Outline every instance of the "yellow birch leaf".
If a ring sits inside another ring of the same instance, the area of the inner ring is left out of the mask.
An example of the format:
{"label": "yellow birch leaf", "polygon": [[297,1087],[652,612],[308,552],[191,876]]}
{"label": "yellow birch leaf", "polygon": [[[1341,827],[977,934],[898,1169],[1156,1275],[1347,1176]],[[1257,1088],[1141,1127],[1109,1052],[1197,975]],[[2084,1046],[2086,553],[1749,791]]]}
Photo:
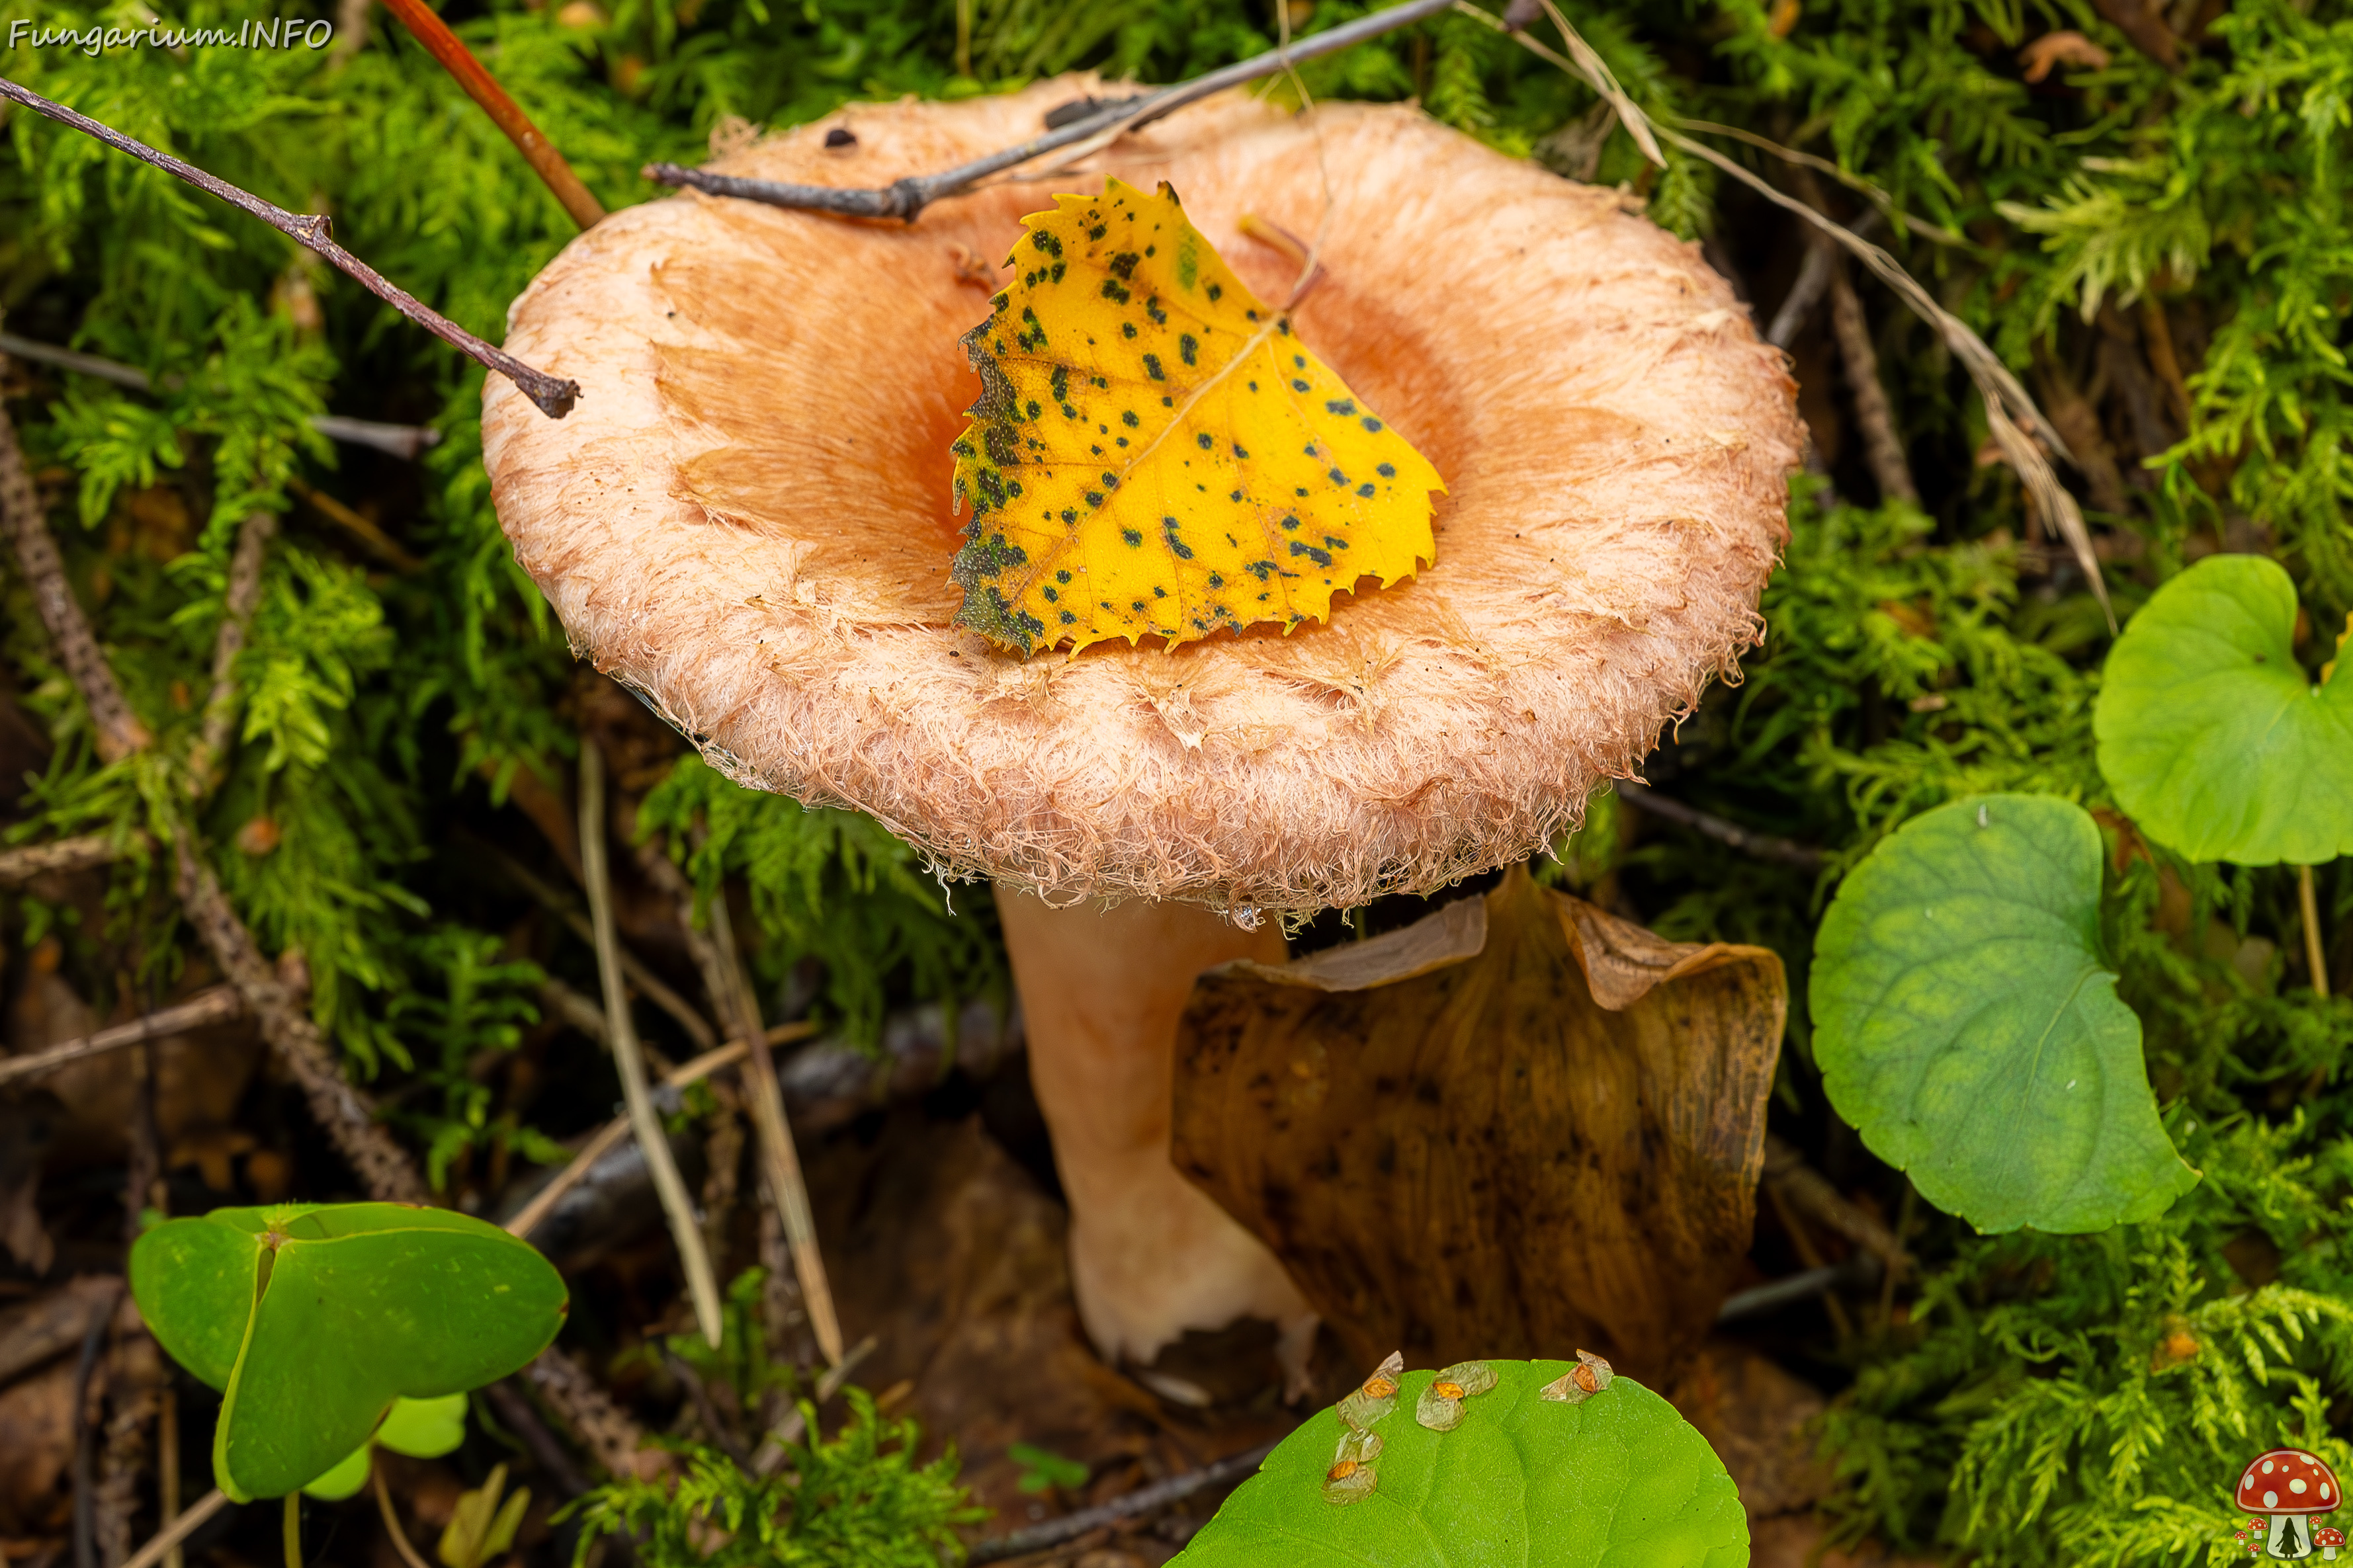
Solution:
{"label": "yellow birch leaf", "polygon": [[1018,652],[1156,634],[1173,646],[1224,629],[1324,619],[1335,594],[1370,575],[1388,587],[1434,558],[1430,493],[1446,488],[1434,468],[1297,339],[1287,316],[1255,298],[1187,219],[1166,182],[1153,196],[1112,177],[1100,195],[1057,195],[1055,210],[1031,215],[1008,264],[1023,271],[963,342],[984,387],[955,447],[956,505],[974,508],[950,574],[965,595],[956,620]]}

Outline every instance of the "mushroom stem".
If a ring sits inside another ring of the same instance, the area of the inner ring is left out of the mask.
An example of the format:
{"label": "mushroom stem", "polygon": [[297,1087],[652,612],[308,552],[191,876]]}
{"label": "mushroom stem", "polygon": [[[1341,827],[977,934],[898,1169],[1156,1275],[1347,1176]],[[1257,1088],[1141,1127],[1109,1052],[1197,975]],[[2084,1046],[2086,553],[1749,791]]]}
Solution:
{"label": "mushroom stem", "polygon": [[1139,900],[1059,909],[1000,885],[995,893],[1024,1015],[1033,1085],[1051,1138],[1071,1217],[1070,1261],[1078,1310],[1089,1336],[1107,1361],[1148,1363],[1187,1329],[1215,1330],[1248,1315],[1263,1318],[1288,1331],[1285,1341],[1302,1342],[1313,1311],[1270,1250],[1175,1170],[1170,1156],[1175,1038],[1196,975],[1215,964],[1239,959],[1282,963],[1285,943],[1271,925],[1247,932],[1199,905]]}

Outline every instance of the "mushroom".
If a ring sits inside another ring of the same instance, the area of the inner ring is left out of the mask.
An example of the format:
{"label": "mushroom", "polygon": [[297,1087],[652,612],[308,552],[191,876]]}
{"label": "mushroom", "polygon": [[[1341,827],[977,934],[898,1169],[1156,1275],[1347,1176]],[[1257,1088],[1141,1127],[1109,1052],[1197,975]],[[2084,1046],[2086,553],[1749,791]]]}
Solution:
{"label": "mushroom", "polygon": [[[1786,364],[1698,253],[1598,191],[1486,149],[1406,106],[1327,105],[1305,118],[1230,93],[1139,131],[1059,184],[1001,184],[885,226],[687,194],[617,213],[573,242],[512,307],[507,346],[585,388],[570,419],[546,421],[501,381],[485,389],[484,453],[502,527],[575,643],[743,784],[870,813],[926,853],[943,875],[991,879],[1025,1012],[1033,1076],[1071,1209],[1071,1275],[1084,1326],[1103,1355],[1145,1364],[1181,1333],[1256,1315],[1283,1325],[1296,1353],[1314,1319],[1278,1261],[1168,1162],[1174,1032],[1196,973],[1226,960],[1281,961],[1275,918],[1440,888],[1551,844],[1602,780],[1625,774],[1760,632],[1755,600],[1778,552],[1799,434]],[[1340,596],[1327,623],[1215,637],[1172,650],[1110,644],[1020,660],[956,626],[950,447],[980,389],[957,340],[989,310],[987,274],[1054,189],[1100,189],[1105,171],[1147,189],[1170,181],[1192,220],[1261,299],[1286,298],[1297,263],[1250,233],[1320,234],[1320,279],[1292,313],[1301,337],[1442,474],[1435,562],[1409,583]],[[860,107],[852,144],[819,122],[715,159],[716,172],[809,184],[872,185],[950,165],[1034,135],[1047,110],[1101,87],[1082,76],[976,100]]]}
{"label": "mushroom", "polygon": [[2300,1559],[2312,1555],[2315,1546],[2310,1517],[2333,1512],[2342,1502],[2337,1479],[2330,1467],[2315,1456],[2303,1450],[2282,1448],[2265,1452],[2249,1464],[2240,1481],[2235,1500],[2239,1509],[2264,1517],[2262,1540],[2267,1555],[2279,1559]]}
{"label": "mushroom", "polygon": [[2334,1561],[2339,1549],[2345,1545],[2345,1537],[2342,1531],[2333,1527],[2324,1527],[2317,1528],[2313,1533],[2314,1542],[2319,1549],[2324,1561]]}

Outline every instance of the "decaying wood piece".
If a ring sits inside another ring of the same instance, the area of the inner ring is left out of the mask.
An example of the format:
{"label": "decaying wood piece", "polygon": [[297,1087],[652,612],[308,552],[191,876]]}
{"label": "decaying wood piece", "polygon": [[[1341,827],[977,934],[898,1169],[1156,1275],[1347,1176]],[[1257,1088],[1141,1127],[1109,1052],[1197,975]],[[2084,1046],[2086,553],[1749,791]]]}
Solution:
{"label": "decaying wood piece", "polygon": [[1173,1152],[1176,1164],[1270,1246],[1358,1363],[1369,1365],[1395,1347],[1419,1365],[1479,1355],[1547,1356],[1594,1349],[1633,1375],[1655,1381],[1703,1336],[1750,1240],[1765,1118],[1788,1002],[1780,960],[1761,947],[1673,944],[1513,871],[1486,899],[1459,900],[1408,930],[1281,966],[1233,963],[1201,977],[1179,1029]]}
{"label": "decaying wood piece", "polygon": [[668,1457],[659,1450],[644,1450],[646,1436],[642,1428],[616,1405],[607,1392],[560,1347],[549,1346],[520,1375],[544,1404],[570,1429],[599,1468],[615,1478],[649,1474],[666,1468]]}

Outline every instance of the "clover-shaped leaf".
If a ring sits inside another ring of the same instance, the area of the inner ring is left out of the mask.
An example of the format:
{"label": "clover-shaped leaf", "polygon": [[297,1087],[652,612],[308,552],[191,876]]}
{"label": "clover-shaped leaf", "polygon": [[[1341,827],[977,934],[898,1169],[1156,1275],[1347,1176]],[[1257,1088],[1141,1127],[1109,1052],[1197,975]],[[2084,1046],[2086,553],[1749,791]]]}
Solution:
{"label": "clover-shaped leaf", "polygon": [[2142,1056],[2139,1019],[2115,995],[2115,977],[2100,958],[2101,836],[2081,807],[2050,797],[1993,795],[1959,801],[1916,817],[1888,838],[1847,879],[1819,930],[1810,987],[1815,1057],[1832,1105],[1879,1157],[1909,1173],[1924,1198],[1991,1233],[2028,1226],[2052,1232],[2088,1232],[2158,1215],[2197,1179],[2162,1131]]}
{"label": "clover-shaped leaf", "polygon": [[467,1396],[462,1393],[425,1400],[397,1398],[375,1434],[337,1465],[300,1488],[304,1494],[322,1500],[341,1500],[355,1495],[367,1483],[374,1448],[380,1447],[412,1458],[435,1458],[454,1451],[463,1442]]}
{"label": "clover-shaped leaf", "polygon": [[285,1495],[325,1476],[367,1443],[400,1399],[434,1400],[492,1382],[526,1363],[553,1339],[567,1307],[563,1279],[539,1253],[493,1226],[448,1211],[390,1203],[217,1210],[200,1218],[168,1221],[146,1232],[132,1250],[130,1279],[142,1315],[167,1352],[225,1395],[213,1445],[216,1482],[234,1500]]}
{"label": "clover-shaped leaf", "polygon": [[[1179,1568],[1413,1568],[1440,1561],[1455,1568],[1741,1568],[1748,1560],[1748,1525],[1733,1482],[1706,1442],[1662,1397],[1621,1376],[1579,1404],[1541,1397],[1539,1390],[1574,1369],[1563,1362],[1483,1362],[1493,1385],[1461,1403],[1461,1423],[1443,1433],[1406,1420],[1385,1422],[1380,1437],[1347,1426],[1335,1407],[1311,1417],[1271,1455],[1175,1561]],[[1415,1405],[1440,1375],[1427,1371],[1402,1374],[1399,1397]]]}
{"label": "clover-shaped leaf", "polygon": [[2094,715],[2098,763],[2120,806],[2154,839],[2196,860],[2316,865],[2353,851],[2353,681],[2340,666],[2326,682],[2314,686],[2293,655],[2295,594],[2287,572],[2265,556],[2218,555],[2202,560],[2168,583],[2132,617],[2109,656]]}

